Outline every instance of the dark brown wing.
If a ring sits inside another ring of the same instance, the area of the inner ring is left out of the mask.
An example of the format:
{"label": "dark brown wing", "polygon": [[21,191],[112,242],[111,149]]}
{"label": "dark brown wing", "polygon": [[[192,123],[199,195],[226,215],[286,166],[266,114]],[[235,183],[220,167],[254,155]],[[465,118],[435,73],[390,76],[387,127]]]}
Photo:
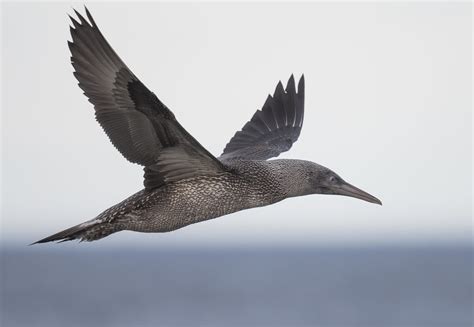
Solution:
{"label": "dark brown wing", "polygon": [[[90,13],[86,8],[87,20],[76,11],[79,21],[71,17],[73,27],[71,27],[72,42],[69,42],[72,64],[75,70],[74,74],[78,81],[81,88],[94,106],[96,118],[114,145],[127,160],[153,169],[153,181],[144,180],[147,188],[156,188],[169,179],[168,175],[173,176],[173,181],[205,173],[209,174],[222,172],[223,168],[222,164],[194,139],[178,122],[173,114],[129,69],[110,46],[100,31]],[[188,167],[184,174],[180,174],[181,165],[180,160],[192,159],[196,166]],[[168,159],[165,170],[159,170],[159,161],[171,156],[175,159],[171,164]],[[182,156],[183,148],[187,149],[186,156]],[[177,155],[172,155],[175,150]]]}
{"label": "dark brown wing", "polygon": [[285,91],[280,80],[278,84],[273,96],[269,95],[262,109],[257,111],[253,116],[251,120],[245,124],[241,131],[238,131],[226,146],[220,158],[222,160],[234,160],[238,159],[251,160],[265,160],[277,156],[281,153],[289,150],[294,142],[298,139],[302,127],[304,115],[304,76],[301,77],[298,86],[298,93],[296,90],[293,74],[288,81]]}

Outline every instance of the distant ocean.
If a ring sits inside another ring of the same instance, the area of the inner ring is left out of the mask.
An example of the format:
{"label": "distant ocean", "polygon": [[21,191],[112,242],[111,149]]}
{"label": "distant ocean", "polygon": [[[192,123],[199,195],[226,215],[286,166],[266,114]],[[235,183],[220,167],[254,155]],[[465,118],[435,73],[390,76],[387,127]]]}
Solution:
{"label": "distant ocean", "polygon": [[166,326],[209,326],[213,327],[244,326],[399,327],[450,327],[473,326],[473,281],[472,270],[473,250],[470,246],[430,247],[304,248],[185,249],[159,249],[95,250],[47,245],[31,247],[2,249],[1,327],[26,326]]}

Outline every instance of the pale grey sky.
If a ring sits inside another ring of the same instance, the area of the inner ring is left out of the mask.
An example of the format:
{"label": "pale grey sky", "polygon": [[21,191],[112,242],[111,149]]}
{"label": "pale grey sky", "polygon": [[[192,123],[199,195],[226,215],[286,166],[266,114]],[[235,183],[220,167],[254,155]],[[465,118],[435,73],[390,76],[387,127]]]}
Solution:
{"label": "pale grey sky", "polygon": [[[249,210],[190,226],[169,234],[118,233],[97,243],[113,245],[130,242],[150,244],[221,243],[243,244],[254,243],[274,244],[338,242],[457,240],[472,237],[472,148],[471,3],[305,3],[227,4],[93,3],[88,6],[106,38],[135,74],[171,108],[183,126],[217,156],[232,135],[254,114],[280,79],[286,82],[291,73],[306,75],[306,116],[300,139],[284,157],[311,160],[331,168],[351,183],[380,198],[385,204],[381,207],[350,198],[316,195],[286,200],[273,206]],[[28,243],[91,218],[142,188],[142,168],[128,162],[116,151],[94,119],[93,110],[73,77],[66,40],[70,40],[67,15],[74,7],[83,12],[82,4],[60,3],[24,4],[2,3],[2,238]]]}

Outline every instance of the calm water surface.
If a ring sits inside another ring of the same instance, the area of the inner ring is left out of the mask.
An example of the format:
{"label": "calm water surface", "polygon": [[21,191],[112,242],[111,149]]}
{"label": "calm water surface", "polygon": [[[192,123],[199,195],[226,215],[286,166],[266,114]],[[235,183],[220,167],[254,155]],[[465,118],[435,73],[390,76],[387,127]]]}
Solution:
{"label": "calm water surface", "polygon": [[93,250],[77,247],[72,249],[56,246],[4,248],[2,252],[2,326],[260,326],[361,326],[394,327],[441,326],[452,327],[473,325],[472,307],[473,303],[472,264],[473,252],[471,247],[425,247],[254,249],[178,249]]}

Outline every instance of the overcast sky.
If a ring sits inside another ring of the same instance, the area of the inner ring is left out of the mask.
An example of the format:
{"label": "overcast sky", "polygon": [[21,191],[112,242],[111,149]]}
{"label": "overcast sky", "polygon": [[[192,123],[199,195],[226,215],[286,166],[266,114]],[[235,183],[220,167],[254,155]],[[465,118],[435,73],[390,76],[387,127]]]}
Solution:
{"label": "overcast sky", "polygon": [[[385,241],[453,241],[470,238],[472,225],[471,8],[469,3],[329,4],[324,3],[302,4],[106,4],[92,3],[89,8],[106,38],[133,71],[174,113],[183,126],[214,154],[219,155],[228,139],[259,109],[280,78],[285,84],[291,73],[306,75],[306,110],[304,126],[299,141],[283,157],[311,160],[331,168],[351,183],[380,198],[385,203],[382,207],[351,198],[315,195],[286,200],[273,206],[244,211],[165,234],[120,233],[99,241],[110,246],[130,242],[152,245],[197,243],[248,244],[335,243]],[[142,170],[140,166],[128,163],[110,143],[94,118],[92,106],[82,94],[72,73],[66,40],[70,40],[67,13],[72,13],[72,4],[2,4],[2,238],[26,244],[91,218],[142,188]],[[83,13],[82,4],[73,5]]]}

